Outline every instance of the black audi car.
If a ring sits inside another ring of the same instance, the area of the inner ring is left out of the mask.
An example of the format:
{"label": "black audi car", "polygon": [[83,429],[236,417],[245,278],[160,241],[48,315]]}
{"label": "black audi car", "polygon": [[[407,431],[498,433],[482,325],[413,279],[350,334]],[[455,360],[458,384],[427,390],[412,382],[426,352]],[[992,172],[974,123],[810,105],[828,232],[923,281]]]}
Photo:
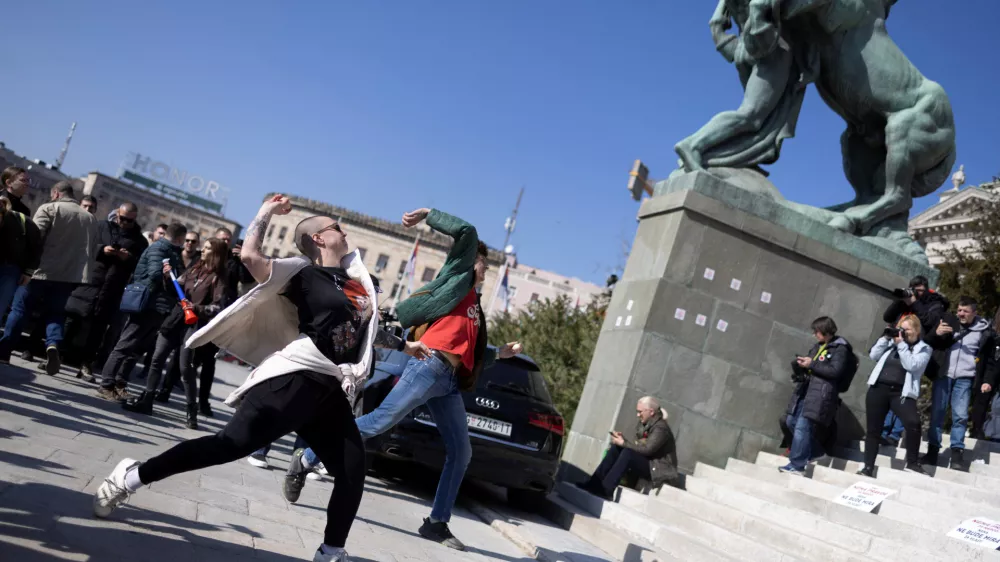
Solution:
{"label": "black audi car", "polygon": [[[472,458],[465,477],[506,487],[510,503],[529,509],[538,504],[553,488],[563,444],[564,420],[556,410],[538,366],[527,356],[519,355],[514,358],[499,360],[481,374],[474,391],[463,393],[472,449]],[[389,431],[366,442],[367,454],[377,460],[416,463],[437,471],[442,470],[445,454],[443,442],[428,409],[421,405]],[[380,349],[374,375],[365,386],[363,413],[375,410],[398,380],[409,358],[402,352]]]}

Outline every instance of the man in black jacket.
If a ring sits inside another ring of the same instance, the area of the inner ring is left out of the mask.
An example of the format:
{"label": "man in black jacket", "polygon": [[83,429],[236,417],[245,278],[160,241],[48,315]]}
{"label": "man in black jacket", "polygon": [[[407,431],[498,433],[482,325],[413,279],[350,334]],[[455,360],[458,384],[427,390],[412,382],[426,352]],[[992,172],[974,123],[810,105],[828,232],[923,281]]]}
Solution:
{"label": "man in black jacket", "polygon": [[648,396],[640,399],[636,406],[636,415],[639,420],[634,440],[625,439],[621,432],[611,432],[611,447],[598,467],[588,480],[579,487],[602,498],[609,498],[623,476],[627,474],[638,479],[651,481],[654,488],[666,483],[674,486],[678,486],[678,478],[675,440],[667,421],[667,413],[660,406],[655,398]]}
{"label": "man in black jacket", "polygon": [[10,200],[12,209],[30,218],[33,215],[27,205],[21,200],[33,183],[33,181],[25,169],[18,167],[12,166],[5,169],[0,176],[0,196],[5,196]]}
{"label": "man in black jacket", "polygon": [[92,368],[92,364],[118,308],[125,288],[134,271],[140,257],[149,245],[137,224],[138,207],[133,203],[125,202],[119,208],[114,219],[99,222],[99,244],[97,252],[97,262],[89,285],[80,286],[72,294],[68,308],[74,308],[91,321],[80,358],[81,366],[76,376],[95,383]]}
{"label": "man in black jacket", "polygon": [[[13,202],[4,195],[0,195],[5,201],[0,207],[0,238],[3,242],[0,246],[0,318],[6,312],[12,301],[17,288],[28,283],[34,270],[39,264],[42,251],[41,235],[37,227],[30,217],[13,209]],[[2,210],[10,208],[6,212]]]}
{"label": "man in black jacket", "polygon": [[152,244],[141,254],[134,272],[134,283],[146,286],[149,292],[146,310],[129,315],[118,342],[105,363],[98,395],[106,400],[123,401],[127,399],[127,384],[131,369],[134,365],[139,353],[146,349],[151,339],[155,338],[164,319],[177,302],[177,295],[164,279],[163,261],[167,259],[177,276],[184,271],[180,250],[187,232],[185,225],[174,223],[168,227],[166,235]]}
{"label": "man in black jacket", "polygon": [[778,469],[782,472],[803,476],[807,462],[823,455],[824,451],[817,436],[831,425],[836,415],[840,402],[838,395],[841,380],[847,373],[853,362],[853,351],[850,345],[844,338],[837,336],[837,326],[833,320],[824,316],[813,321],[811,328],[817,342],[810,350],[808,355],[797,357],[795,363],[796,378],[803,377],[789,403],[789,417],[786,423],[793,432],[789,463]]}

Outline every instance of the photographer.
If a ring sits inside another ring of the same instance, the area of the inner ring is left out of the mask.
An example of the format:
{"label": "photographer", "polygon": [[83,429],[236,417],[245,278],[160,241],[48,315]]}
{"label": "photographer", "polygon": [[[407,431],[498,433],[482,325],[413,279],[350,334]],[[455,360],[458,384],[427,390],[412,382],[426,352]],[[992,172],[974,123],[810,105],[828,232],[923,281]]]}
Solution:
{"label": "photographer", "polygon": [[864,466],[857,474],[874,478],[874,470],[883,424],[887,413],[891,410],[902,420],[905,431],[906,457],[905,470],[927,475],[918,460],[920,440],[920,420],[916,403],[920,390],[920,379],[930,360],[931,348],[921,340],[921,321],[915,315],[908,315],[899,320],[895,327],[887,328],[871,349],[870,358],[878,361],[868,380],[869,389],[866,398],[867,433],[864,454]]}
{"label": "photographer", "polygon": [[836,335],[837,327],[833,320],[824,316],[812,321],[811,328],[817,343],[812,346],[807,356],[797,356],[793,364],[793,381],[799,383],[789,403],[787,426],[793,433],[788,465],[778,468],[781,472],[799,475],[804,474],[806,464],[812,459],[823,456],[824,452],[818,434],[826,432],[834,420],[840,402],[838,395],[844,378],[854,374],[851,370],[855,365],[851,345],[843,338]]}

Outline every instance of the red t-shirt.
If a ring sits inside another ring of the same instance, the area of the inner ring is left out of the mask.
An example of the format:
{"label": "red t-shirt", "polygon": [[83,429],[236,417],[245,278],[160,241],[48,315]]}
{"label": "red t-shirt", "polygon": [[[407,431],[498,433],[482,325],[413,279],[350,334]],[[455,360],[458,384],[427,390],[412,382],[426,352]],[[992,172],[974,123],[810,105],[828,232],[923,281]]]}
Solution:
{"label": "red t-shirt", "polygon": [[474,365],[476,342],[480,325],[479,306],[476,291],[470,290],[466,297],[448,314],[434,322],[427,330],[420,340],[430,348],[460,356],[462,364],[467,370],[471,371]]}

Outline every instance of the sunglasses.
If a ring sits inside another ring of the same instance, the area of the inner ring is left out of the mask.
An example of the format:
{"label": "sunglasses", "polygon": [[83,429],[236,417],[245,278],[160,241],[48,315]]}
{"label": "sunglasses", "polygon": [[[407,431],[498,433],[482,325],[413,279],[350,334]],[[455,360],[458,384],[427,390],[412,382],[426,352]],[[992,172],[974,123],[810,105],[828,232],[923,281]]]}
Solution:
{"label": "sunglasses", "polygon": [[200,241],[196,239],[187,239],[186,238],[185,243],[197,243]]}
{"label": "sunglasses", "polygon": [[319,230],[312,235],[320,234],[326,231],[333,230],[340,233],[344,233],[339,223],[335,222],[329,226]]}
{"label": "sunglasses", "polygon": [[120,216],[118,217],[119,223],[135,223],[135,219],[133,219],[126,217]]}

